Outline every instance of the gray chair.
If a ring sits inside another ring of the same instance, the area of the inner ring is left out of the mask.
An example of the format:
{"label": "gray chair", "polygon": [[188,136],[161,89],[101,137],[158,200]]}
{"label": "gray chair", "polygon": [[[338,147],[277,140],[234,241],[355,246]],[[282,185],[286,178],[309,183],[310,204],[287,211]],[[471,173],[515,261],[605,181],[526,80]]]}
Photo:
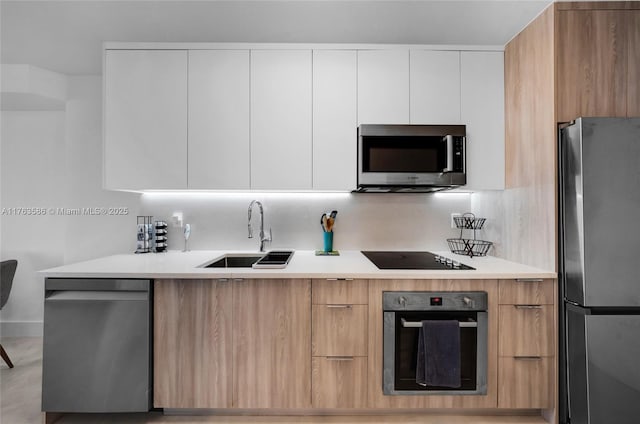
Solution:
{"label": "gray chair", "polygon": [[[0,277],[0,310],[4,307],[8,300],[17,266],[17,260],[7,260],[1,262]],[[0,355],[2,358],[10,368],[14,367],[8,355],[0,343]]]}

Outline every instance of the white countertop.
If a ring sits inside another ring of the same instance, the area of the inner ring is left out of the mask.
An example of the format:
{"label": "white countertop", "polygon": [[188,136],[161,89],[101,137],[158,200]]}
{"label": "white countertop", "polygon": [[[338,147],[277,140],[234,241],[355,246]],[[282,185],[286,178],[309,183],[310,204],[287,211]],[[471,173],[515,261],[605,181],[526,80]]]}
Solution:
{"label": "white countertop", "polygon": [[478,257],[472,258],[447,252],[433,252],[475,268],[475,270],[380,270],[359,251],[341,251],[339,256],[315,256],[315,251],[296,251],[287,267],[283,269],[217,268],[202,268],[198,266],[212,262],[226,253],[259,254],[258,252],[240,251],[192,251],[188,252],[172,251],[163,253],[129,254],[116,255],[39,271],[46,277],[67,278],[128,278],[173,279],[244,278],[348,278],[371,279],[501,279],[524,278],[556,278],[556,273],[493,257]]}

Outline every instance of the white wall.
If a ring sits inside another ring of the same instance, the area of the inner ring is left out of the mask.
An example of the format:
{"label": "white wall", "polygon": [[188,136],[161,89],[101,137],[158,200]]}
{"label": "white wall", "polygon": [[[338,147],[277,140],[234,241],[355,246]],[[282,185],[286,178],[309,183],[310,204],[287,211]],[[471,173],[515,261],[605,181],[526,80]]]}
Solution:
{"label": "white wall", "polygon": [[[1,208],[38,207],[45,208],[63,206],[65,175],[65,112],[3,112],[1,116],[2,123],[1,138]],[[37,274],[37,270],[62,264],[64,259],[64,218],[50,215],[42,216],[10,215],[0,215],[2,259],[18,259],[18,266],[9,300],[2,310],[2,334],[6,336],[15,332],[21,334],[37,334],[41,326],[43,298],[43,279]],[[20,322],[14,325],[6,325],[6,322]]]}
{"label": "white wall", "polygon": [[115,193],[102,190],[101,93],[101,76],[69,78],[68,102],[65,112],[3,111],[1,117],[2,125],[1,140],[1,177],[0,208],[36,207],[55,208],[109,207],[123,206],[131,209],[129,215],[120,217],[102,216],[66,216],[48,213],[40,216],[0,215],[0,241],[2,260],[15,258],[19,262],[9,301],[2,311],[2,336],[42,334],[44,279],[36,271],[68,263],[128,251],[128,235],[134,231],[139,195],[127,193]]}
{"label": "white wall", "polygon": [[[290,248],[314,250],[323,248],[320,221],[321,214],[334,209],[339,211],[334,232],[334,249],[351,249],[355,250],[376,249],[418,249],[447,250],[446,237],[457,237],[458,232],[450,228],[449,221],[451,212],[467,212],[470,208],[470,194],[395,194],[391,195],[332,193],[291,193],[185,194],[175,193],[171,194],[144,194],[141,199],[142,212],[168,221],[174,212],[181,211],[184,216],[184,223],[191,223],[192,229],[189,245],[192,250],[205,249],[228,249],[257,250],[259,243],[257,237],[259,225],[259,214],[256,206],[253,213],[254,239],[247,239],[247,212],[249,203],[254,199],[261,200],[265,209],[265,230],[272,226],[274,242],[266,248]],[[170,225],[169,234],[169,249],[182,249],[184,245],[181,230]]]}
{"label": "white wall", "polygon": [[65,245],[65,264],[117,253],[132,252],[129,241],[135,231],[139,205],[140,194],[108,191],[102,189],[102,80],[101,76],[70,77],[66,115],[66,154],[67,160],[66,173],[67,205],[71,208],[93,207],[97,208],[124,207],[129,209],[128,215],[86,216],[72,216],[66,218]]}

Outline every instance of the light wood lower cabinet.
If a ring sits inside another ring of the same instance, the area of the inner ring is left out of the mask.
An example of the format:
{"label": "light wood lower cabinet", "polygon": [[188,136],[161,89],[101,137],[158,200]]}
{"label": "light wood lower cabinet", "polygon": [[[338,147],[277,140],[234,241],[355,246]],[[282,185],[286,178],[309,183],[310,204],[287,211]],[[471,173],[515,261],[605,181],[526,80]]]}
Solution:
{"label": "light wood lower cabinet", "polygon": [[498,404],[499,408],[548,408],[552,405],[551,398],[554,392],[552,381],[553,362],[556,358],[550,357],[529,357],[524,356],[520,357],[499,357]]}
{"label": "light wood lower cabinet", "polygon": [[[554,408],[556,371],[555,314],[557,310],[555,281],[529,282],[486,280],[373,280],[335,281],[301,279],[272,279],[210,280],[156,280],[154,295],[154,408],[249,409],[272,409],[292,410],[341,408],[378,409],[468,408],[541,409]],[[382,295],[386,291],[485,291],[488,296],[488,332],[487,393],[483,395],[458,396],[454,395],[388,396],[382,393],[383,351],[383,326]]]}
{"label": "light wood lower cabinet", "polygon": [[556,340],[555,299],[555,280],[534,281],[503,280],[499,281],[499,333],[498,408],[553,408],[554,389]]}
{"label": "light wood lower cabinet", "polygon": [[554,356],[555,349],[554,332],[553,305],[500,305],[499,310],[500,331],[499,338],[499,348],[500,356]]}
{"label": "light wood lower cabinet", "polygon": [[154,408],[228,408],[232,406],[232,372],[232,288],[231,283],[214,280],[156,280],[154,287]]}
{"label": "light wood lower cabinet", "polygon": [[339,356],[343,355],[354,356],[367,356],[367,323],[368,307],[364,305],[313,305],[312,345],[312,356]]}
{"label": "light wood lower cabinet", "polygon": [[311,280],[288,279],[238,280],[233,282],[233,342],[234,372],[233,378],[234,406],[241,408],[311,408]]}
{"label": "light wood lower cabinet", "polygon": [[519,280],[501,280],[499,286],[499,304],[538,304],[551,305],[555,303],[554,287],[555,281],[550,279],[544,280],[529,280],[525,279]]}
{"label": "light wood lower cabinet", "polygon": [[332,279],[333,280],[315,279],[312,286],[312,370],[312,404],[314,408],[367,408],[368,366],[368,280]]}
{"label": "light wood lower cabinet", "polygon": [[312,304],[355,304],[368,305],[368,280],[324,279],[314,279],[312,283]]}
{"label": "light wood lower cabinet", "polygon": [[313,382],[312,399],[314,408],[365,408],[367,404],[367,357],[313,357],[312,362],[312,376]]}

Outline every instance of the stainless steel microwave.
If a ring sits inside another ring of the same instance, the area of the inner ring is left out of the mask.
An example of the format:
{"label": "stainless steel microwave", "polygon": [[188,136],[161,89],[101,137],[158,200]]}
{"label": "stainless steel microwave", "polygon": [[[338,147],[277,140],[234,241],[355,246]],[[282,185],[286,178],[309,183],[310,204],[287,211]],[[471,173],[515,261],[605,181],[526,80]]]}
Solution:
{"label": "stainless steel microwave", "polygon": [[431,192],[455,188],[466,184],[466,125],[385,125],[363,124],[358,127],[358,165],[357,177],[358,185],[357,192]]}

